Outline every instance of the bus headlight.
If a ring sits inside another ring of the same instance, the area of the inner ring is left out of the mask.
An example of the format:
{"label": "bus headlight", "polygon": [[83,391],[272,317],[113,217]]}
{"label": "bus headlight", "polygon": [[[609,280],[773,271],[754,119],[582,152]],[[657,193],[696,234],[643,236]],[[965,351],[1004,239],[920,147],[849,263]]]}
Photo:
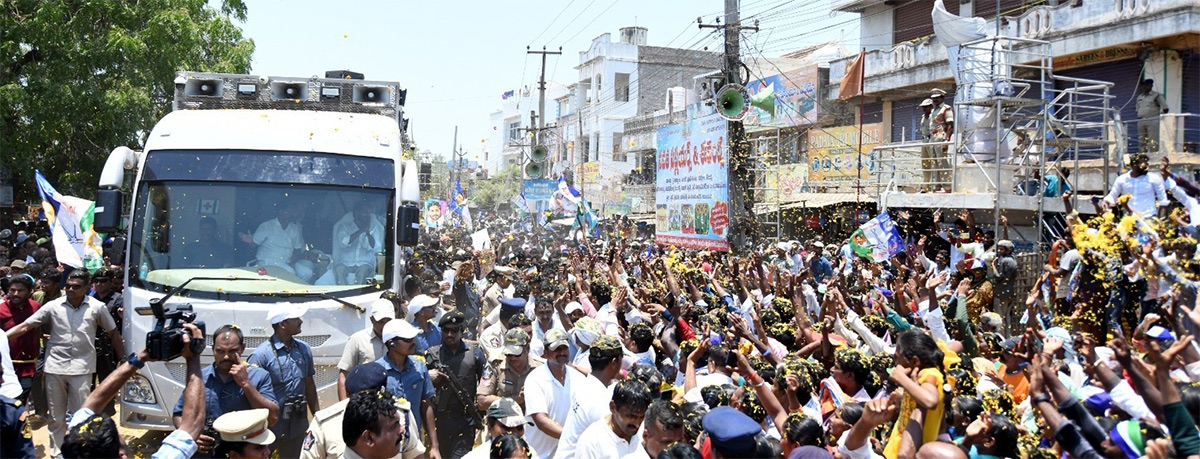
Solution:
{"label": "bus headlight", "polygon": [[123,399],[125,402],[142,404],[156,404],[156,398],[153,390],[148,380],[141,376],[135,375],[125,383],[123,390]]}

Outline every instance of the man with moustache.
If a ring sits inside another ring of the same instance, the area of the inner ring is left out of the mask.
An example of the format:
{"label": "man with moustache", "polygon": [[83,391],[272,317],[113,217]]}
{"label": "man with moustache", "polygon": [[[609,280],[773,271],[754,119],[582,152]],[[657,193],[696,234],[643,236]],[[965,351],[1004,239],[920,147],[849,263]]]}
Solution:
{"label": "man with moustache", "polygon": [[683,418],[679,406],[671,401],[657,401],[650,405],[645,414],[645,418],[641,440],[641,447],[624,457],[624,459],[648,459],[658,457],[659,453],[672,444],[684,440]]}
{"label": "man with moustache", "polygon": [[350,395],[346,387],[346,379],[353,368],[363,364],[374,362],[387,353],[382,339],[384,326],[390,321],[396,318],[394,305],[390,299],[380,298],[372,301],[368,312],[371,327],[354,333],[348,339],[341,358],[338,363],[339,374],[338,381],[338,400],[346,400]]}
{"label": "man with moustache", "polygon": [[308,412],[316,413],[320,409],[314,377],[315,373],[314,359],[309,344],[294,338],[302,331],[303,317],[307,306],[281,303],[271,307],[267,315],[275,333],[255,350],[247,361],[251,364],[266,370],[270,376],[273,390],[280,408],[279,419],[271,428],[278,438],[274,444],[281,457],[297,457],[308,425]]}
{"label": "man with moustache", "polygon": [[485,366],[487,362],[483,351],[476,345],[467,343],[462,340],[465,316],[457,310],[446,314],[439,322],[442,334],[442,344],[431,347],[425,355],[431,369],[430,373],[435,386],[437,411],[439,415],[436,421],[439,443],[442,448],[441,455],[445,458],[460,458],[471,450],[477,431],[483,426],[478,423],[478,413],[474,397]]}
{"label": "man with moustache", "polygon": [[530,446],[537,451],[542,459],[548,459],[556,457],[557,446],[570,410],[572,400],[579,395],[575,391],[583,382],[583,375],[569,366],[569,348],[566,334],[561,330],[555,329],[547,333],[545,347],[546,365],[531,372],[524,384],[526,411],[532,418],[536,428],[526,431],[526,439]]}
{"label": "man with moustache", "polygon": [[612,400],[609,402],[610,414],[587,428],[580,437],[576,458],[583,459],[620,458],[640,448],[641,438],[638,433],[652,398],[651,391],[640,381],[630,379],[617,383],[613,390]]}
{"label": "man with moustache", "polygon": [[[242,331],[235,325],[223,325],[213,335],[213,348],[214,364],[203,369],[201,374],[205,389],[206,425],[227,412],[263,408],[268,410],[268,424],[273,424],[278,421],[279,409],[271,382],[271,378],[266,370],[243,362],[241,357],[245,350]],[[212,430],[200,435],[196,440],[200,454],[211,454],[215,443]],[[178,429],[182,423],[183,405],[184,401],[182,395],[173,411],[173,421]]]}
{"label": "man with moustache", "polygon": [[[427,449],[430,459],[441,459],[433,404],[435,392],[427,366],[416,354],[416,340],[419,330],[406,320],[391,320],[383,329],[383,338],[387,353],[376,362],[385,368],[387,378],[386,389],[392,396],[403,399],[419,407],[417,418],[418,422],[412,433],[419,438],[422,434],[420,427],[423,426],[430,439]],[[346,436],[348,446],[351,446],[351,436]],[[344,427],[343,435],[349,435],[350,431]],[[351,405],[353,405],[355,396],[351,396]],[[346,421],[351,420],[348,411]]]}

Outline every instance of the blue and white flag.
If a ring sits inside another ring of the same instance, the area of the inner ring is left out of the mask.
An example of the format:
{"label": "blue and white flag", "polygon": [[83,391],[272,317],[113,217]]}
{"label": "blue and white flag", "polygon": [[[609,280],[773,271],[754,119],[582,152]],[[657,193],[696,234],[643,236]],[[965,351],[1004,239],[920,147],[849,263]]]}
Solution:
{"label": "blue and white flag", "polygon": [[94,202],[76,197],[61,195],[48,181],[40,171],[35,170],[35,181],[42,200],[42,208],[50,227],[57,260],[63,264],[77,268],[86,268],[92,271],[102,266],[102,247],[103,237],[94,231],[93,224],[95,207]]}

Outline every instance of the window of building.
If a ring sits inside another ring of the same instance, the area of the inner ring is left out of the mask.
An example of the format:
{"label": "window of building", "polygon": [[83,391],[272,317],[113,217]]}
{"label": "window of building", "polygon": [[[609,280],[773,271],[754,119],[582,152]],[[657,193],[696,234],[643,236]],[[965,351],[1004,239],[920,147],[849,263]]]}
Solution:
{"label": "window of building", "polygon": [[614,90],[615,92],[614,97],[617,102],[629,102],[630,84],[630,74],[626,73],[616,73],[614,77]]}
{"label": "window of building", "polygon": [[520,141],[520,121],[516,121],[508,124],[507,141],[509,142]]}
{"label": "window of building", "polygon": [[627,157],[622,147],[623,137],[622,133],[612,133],[612,153],[614,162],[627,162]]}
{"label": "window of building", "polygon": [[594,77],[595,95],[594,99],[598,102],[602,100],[602,75],[598,74]]}

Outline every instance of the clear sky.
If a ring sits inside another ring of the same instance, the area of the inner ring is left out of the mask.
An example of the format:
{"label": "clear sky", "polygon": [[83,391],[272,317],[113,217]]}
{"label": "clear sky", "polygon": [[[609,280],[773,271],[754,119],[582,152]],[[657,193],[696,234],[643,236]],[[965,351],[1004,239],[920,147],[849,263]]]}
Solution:
{"label": "clear sky", "polygon": [[[636,25],[648,28],[648,45],[722,50],[720,38],[696,27],[696,18],[702,15],[707,24],[723,13],[724,0],[573,0],[363,1],[247,0],[248,18],[242,29],[256,43],[251,72],[269,76],[300,76],[323,75],[325,70],[348,69],[364,73],[367,79],[398,81],[408,90],[406,114],[410,119],[413,137],[419,147],[447,156],[453,145],[455,126],[459,126],[458,141],[476,158],[481,140],[492,129],[488,114],[500,108],[502,92],[536,84],[541,58],[526,55],[526,47],[556,49],[561,46],[564,54],[548,58],[547,80],[569,83],[577,80],[578,53],[588,48],[592,39],[605,32],[616,33],[620,27]],[[856,15],[830,14],[828,0],[742,0],[742,18],[760,18],[761,33],[747,33],[742,52],[773,57],[800,48],[840,38],[849,49],[856,49],[859,33]]]}

